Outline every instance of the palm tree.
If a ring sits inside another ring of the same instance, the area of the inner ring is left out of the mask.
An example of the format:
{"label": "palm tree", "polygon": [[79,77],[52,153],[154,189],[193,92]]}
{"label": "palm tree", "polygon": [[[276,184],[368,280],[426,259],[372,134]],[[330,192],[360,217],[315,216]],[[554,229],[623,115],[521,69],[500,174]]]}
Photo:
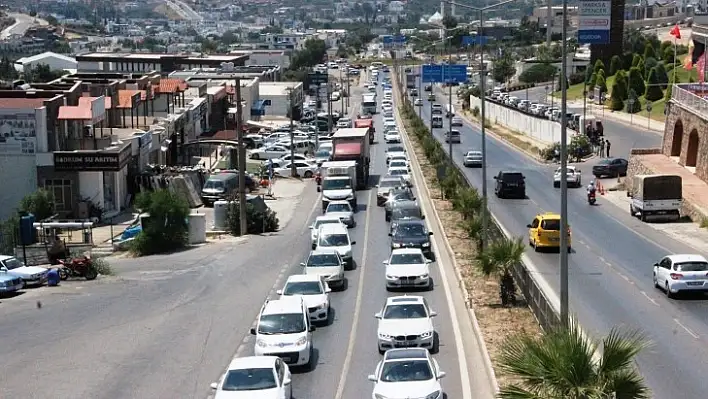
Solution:
{"label": "palm tree", "polygon": [[466,220],[477,214],[481,209],[483,201],[476,189],[472,187],[468,187],[459,190],[457,194],[452,201],[453,208],[461,213],[464,219]]}
{"label": "palm tree", "polygon": [[512,268],[520,262],[525,249],[525,246],[521,238],[512,239],[504,237],[498,240],[492,241],[486,249],[477,255],[477,260],[476,265],[485,276],[495,275],[499,278],[500,292],[500,299],[503,306],[516,305],[516,290],[512,274]]}
{"label": "palm tree", "polygon": [[517,381],[502,388],[497,396],[503,399],[641,399],[650,397],[650,392],[643,379],[634,366],[634,360],[638,353],[647,346],[647,342],[638,331],[623,332],[614,328],[599,342],[584,336],[575,321],[571,321],[569,326],[552,330],[538,338],[523,334],[510,337],[503,345],[499,359],[499,368],[515,377]]}

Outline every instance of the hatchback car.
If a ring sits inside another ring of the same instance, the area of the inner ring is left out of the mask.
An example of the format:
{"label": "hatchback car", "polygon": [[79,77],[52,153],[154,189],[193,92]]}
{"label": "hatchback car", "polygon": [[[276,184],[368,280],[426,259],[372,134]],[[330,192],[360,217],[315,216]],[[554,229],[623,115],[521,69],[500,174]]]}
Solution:
{"label": "hatchback car", "polygon": [[310,274],[289,275],[282,289],[277,291],[277,294],[281,296],[281,300],[290,297],[301,297],[304,301],[308,309],[309,317],[312,322],[326,322],[329,320],[330,310],[329,294],[331,290],[322,276]]}
{"label": "hatchback car", "polygon": [[378,347],[379,353],[383,354],[386,350],[394,348],[422,347],[429,349],[432,353],[436,353],[438,349],[432,318],[438,314],[430,309],[424,297],[420,296],[406,296],[389,297],[381,311],[374,316],[378,319]]}
{"label": "hatchback car", "polygon": [[668,297],[672,298],[681,293],[688,292],[708,292],[708,280],[705,278],[708,274],[708,260],[701,255],[689,254],[673,254],[665,257],[653,265],[653,283],[656,288],[663,289]]}
{"label": "hatchback car", "polygon": [[369,375],[368,379],[374,383],[371,399],[390,398],[411,398],[442,399],[444,395],[440,380],[446,376],[445,372],[441,371],[437,362],[430,354],[427,349],[419,348],[399,348],[386,351],[383,360],[379,362],[373,374]]}
{"label": "hatchback car", "polygon": [[316,244],[318,236],[320,226],[326,224],[343,224],[339,216],[335,215],[321,215],[323,216],[318,216],[310,227],[311,233],[311,242],[313,246]]}
{"label": "hatchback car", "polygon": [[[561,226],[560,215],[555,213],[544,213],[536,216],[532,222],[533,223],[527,225],[529,232],[529,245],[533,247],[536,252],[543,248],[560,248],[560,234]],[[567,232],[568,246],[568,252],[571,252],[571,233],[569,227]]]}
{"label": "hatchback car", "polygon": [[292,378],[290,370],[286,363],[278,356],[247,356],[233,359],[220,381],[212,383],[211,387],[215,392],[214,399],[243,398],[249,397],[254,398],[292,398]]}
{"label": "hatchback car", "polygon": [[345,200],[337,200],[335,201],[330,201],[325,211],[325,215],[337,217],[341,220],[342,223],[348,227],[355,227],[356,223],[354,217],[354,213],[352,208],[349,202]]}
{"label": "hatchback car", "polygon": [[323,277],[329,286],[338,289],[343,289],[345,286],[345,279],[344,275],[345,269],[343,260],[335,250],[318,250],[316,251],[311,251],[306,261],[301,264],[304,274],[313,275],[318,275]]}
{"label": "hatchback car", "polygon": [[459,131],[457,130],[453,130],[445,132],[445,142],[448,143],[461,143],[461,135]]}
{"label": "hatchback car", "polygon": [[311,324],[307,308],[304,301],[301,297],[288,297],[287,299],[267,300],[261,309],[255,327],[250,329],[250,334],[256,336],[254,352],[256,356],[278,356],[286,363],[290,365],[312,367],[313,363],[313,351],[312,334],[316,329]]}
{"label": "hatchback car", "polygon": [[461,127],[463,126],[463,122],[462,118],[458,117],[453,117],[451,120],[451,125],[454,127]]}
{"label": "hatchback car", "polygon": [[521,172],[511,171],[501,171],[493,178],[496,180],[495,191],[496,196],[500,198],[518,198],[523,199],[526,197],[525,184],[525,177]]}
{"label": "hatchback car", "polygon": [[356,241],[351,241],[346,227],[342,225],[330,224],[326,224],[319,227],[318,238],[317,244],[313,246],[313,250],[322,250],[326,251],[331,250],[336,251],[344,261],[348,267],[353,267],[352,246],[356,244]]}

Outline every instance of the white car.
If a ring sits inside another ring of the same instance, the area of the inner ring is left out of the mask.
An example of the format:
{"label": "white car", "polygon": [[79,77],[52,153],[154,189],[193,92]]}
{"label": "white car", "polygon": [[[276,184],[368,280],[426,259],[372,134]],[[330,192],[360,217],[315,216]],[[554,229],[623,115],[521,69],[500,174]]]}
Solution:
{"label": "white car", "polygon": [[26,266],[18,259],[12,256],[4,255],[0,255],[0,270],[4,271],[19,277],[23,280],[23,285],[41,285],[46,283],[48,270],[47,268],[36,266]]}
{"label": "white car", "polygon": [[435,354],[439,348],[435,338],[435,331],[432,320],[438,314],[430,309],[427,302],[422,296],[395,296],[388,298],[382,310],[374,316],[378,319],[378,347],[379,353],[383,354],[386,350],[396,348],[423,347]]}
{"label": "white car", "polygon": [[426,258],[420,248],[400,248],[398,249],[393,249],[389,259],[382,262],[386,266],[385,270],[386,290],[397,288],[425,288],[429,290],[433,288],[433,283],[430,275],[429,264],[433,262]]}
{"label": "white car", "polygon": [[390,176],[399,177],[403,179],[406,183],[410,185],[411,181],[410,171],[409,171],[408,167],[391,167],[389,163],[389,167],[388,170],[386,174]]}
{"label": "white car", "polygon": [[397,130],[397,125],[395,121],[391,120],[386,120],[383,125],[384,129],[384,132],[386,132],[390,130]]}
{"label": "white car", "polygon": [[420,98],[416,98],[414,101],[414,105],[417,106],[423,106],[423,100]]}
{"label": "white car", "polygon": [[388,167],[391,168],[405,168],[410,171],[410,167],[408,162],[406,160],[396,159],[390,161]]}
{"label": "white car", "polygon": [[385,177],[380,180],[378,185],[376,186],[377,190],[377,206],[383,206],[386,202],[391,189],[402,187],[405,187],[407,184],[404,180],[399,177]]}
{"label": "white car", "polygon": [[445,372],[441,371],[436,360],[432,358],[428,350],[421,348],[402,348],[388,350],[384,355],[384,359],[377,364],[374,374],[368,376],[369,381],[375,382],[371,398],[375,399],[398,398],[409,398],[442,399],[444,395],[440,380],[446,376]]}
{"label": "white car", "polygon": [[452,117],[451,120],[451,125],[454,127],[461,127],[463,126],[463,122],[462,118],[458,117]]}
{"label": "white car", "polygon": [[302,297],[289,297],[286,299],[266,300],[258,316],[256,327],[250,329],[250,333],[256,337],[254,352],[255,356],[279,356],[285,363],[295,366],[303,366],[312,367],[313,351],[312,337],[315,327],[311,324],[307,308]]}
{"label": "white car", "polygon": [[290,154],[289,150],[282,146],[272,145],[270,146],[266,146],[256,149],[250,151],[250,158],[257,160],[264,160],[277,158],[281,158],[286,155]]}
{"label": "white car", "polygon": [[679,294],[685,292],[708,292],[708,260],[701,255],[693,254],[674,254],[665,257],[653,265],[653,282],[655,287],[664,290],[668,298],[674,298]]}
{"label": "white car", "polygon": [[[318,171],[319,167],[314,161],[310,162],[302,161],[295,161],[294,165],[298,175],[307,178],[312,178]],[[289,162],[284,164],[278,168],[274,168],[274,173],[275,173],[281,176],[291,176],[292,164],[294,164]]]}
{"label": "white car", "polygon": [[395,154],[391,156],[389,160],[389,164],[392,162],[396,161],[405,162],[405,164],[409,167],[410,167],[410,163],[407,156],[405,155],[399,155]]}
{"label": "white car", "polygon": [[392,113],[393,112],[393,108],[392,105],[382,105],[382,110],[383,112],[387,112],[387,111]]}
{"label": "white car", "polygon": [[354,217],[354,213],[350,203],[346,200],[334,200],[329,202],[325,210],[325,215],[336,217],[340,219],[342,223],[348,227],[355,227],[356,223]]}
{"label": "white car", "polygon": [[481,151],[471,150],[466,152],[463,161],[463,165],[466,167],[483,167],[483,155]]}
{"label": "white car", "polygon": [[[567,183],[569,187],[573,186],[578,187],[582,187],[581,175],[581,171],[574,166],[567,166],[566,169]],[[558,168],[554,173],[553,186],[557,188],[561,186],[561,168]]]}
{"label": "white car", "polygon": [[394,123],[395,125],[395,118],[393,117],[383,117],[382,122],[384,125],[388,123],[389,124]]}
{"label": "white car", "polygon": [[313,250],[316,245],[319,231],[319,227],[325,224],[339,224],[344,225],[339,217],[340,216],[332,215],[321,215],[323,216],[318,216],[310,227],[311,233],[311,239]]}
{"label": "white car", "polygon": [[387,148],[386,153],[386,163],[388,164],[392,158],[397,156],[401,156],[405,157],[406,156],[406,152],[405,148],[401,145],[395,145]]}
{"label": "white car", "polygon": [[347,229],[345,225],[326,224],[319,227],[318,238],[315,250],[332,250],[337,252],[344,261],[347,266],[351,268],[353,264],[352,246],[356,244],[355,240],[351,242]]}
{"label": "white car", "polygon": [[348,118],[343,118],[337,121],[337,128],[351,128],[352,126],[352,120]]}
{"label": "white car", "polygon": [[392,100],[389,100],[385,99],[381,101],[382,107],[387,107],[385,106],[393,107],[393,103]]}
{"label": "white car", "polygon": [[384,136],[384,140],[386,144],[399,143],[401,143],[401,137],[398,131],[396,130],[389,130],[385,132]]}
{"label": "white car", "polygon": [[275,399],[288,399],[292,397],[292,377],[289,367],[278,356],[250,356],[232,359],[228,369],[219,382],[212,383],[211,387],[215,392],[214,399],[252,398]]}
{"label": "white car", "polygon": [[393,117],[393,109],[384,109],[382,113],[383,117]]}
{"label": "white car", "polygon": [[[313,157],[308,157],[302,154],[299,154],[295,153],[294,155],[288,154],[278,159],[274,159],[274,161],[278,162],[279,164],[283,164],[287,163],[292,159],[296,161],[306,161],[310,162],[313,161]],[[268,164],[268,161],[265,161],[264,164]]]}
{"label": "white car", "polygon": [[311,274],[301,274],[297,275],[291,275],[286,281],[283,289],[277,291],[277,294],[281,296],[280,299],[286,299],[289,297],[299,297],[303,298],[309,313],[310,321],[315,322],[328,322],[330,313],[330,303],[328,294],[332,291],[322,277],[323,276]]}
{"label": "white car", "polygon": [[345,271],[344,262],[337,252],[332,250],[320,250],[318,251],[311,251],[306,262],[301,263],[301,266],[304,267],[304,274],[321,276],[330,287],[341,289],[345,289],[345,280],[344,273]]}

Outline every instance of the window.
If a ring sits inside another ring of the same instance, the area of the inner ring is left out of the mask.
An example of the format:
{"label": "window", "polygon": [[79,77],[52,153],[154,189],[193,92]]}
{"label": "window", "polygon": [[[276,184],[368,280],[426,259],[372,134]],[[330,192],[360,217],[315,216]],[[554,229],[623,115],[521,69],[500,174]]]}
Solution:
{"label": "window", "polygon": [[537,218],[533,220],[532,225],[531,223],[532,228],[538,228],[539,223],[539,219]]}
{"label": "window", "polygon": [[65,179],[46,179],[43,187],[52,194],[54,201],[55,211],[68,211],[72,210],[73,197],[72,192],[72,184],[71,180]]}

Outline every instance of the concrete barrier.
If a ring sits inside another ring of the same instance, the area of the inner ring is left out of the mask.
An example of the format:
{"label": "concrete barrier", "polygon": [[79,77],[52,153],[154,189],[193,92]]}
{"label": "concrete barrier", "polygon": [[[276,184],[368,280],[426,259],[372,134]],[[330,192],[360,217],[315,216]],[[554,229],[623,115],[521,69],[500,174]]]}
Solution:
{"label": "concrete barrier", "polygon": [[[534,139],[548,144],[549,146],[555,143],[560,142],[561,132],[560,124],[553,121],[543,119],[528,115],[520,111],[505,107],[490,101],[485,101],[485,118],[492,123],[500,125],[514,131],[517,131]],[[481,101],[478,97],[470,96],[470,108],[481,107]],[[573,133],[569,130],[567,135],[571,136]]]}

